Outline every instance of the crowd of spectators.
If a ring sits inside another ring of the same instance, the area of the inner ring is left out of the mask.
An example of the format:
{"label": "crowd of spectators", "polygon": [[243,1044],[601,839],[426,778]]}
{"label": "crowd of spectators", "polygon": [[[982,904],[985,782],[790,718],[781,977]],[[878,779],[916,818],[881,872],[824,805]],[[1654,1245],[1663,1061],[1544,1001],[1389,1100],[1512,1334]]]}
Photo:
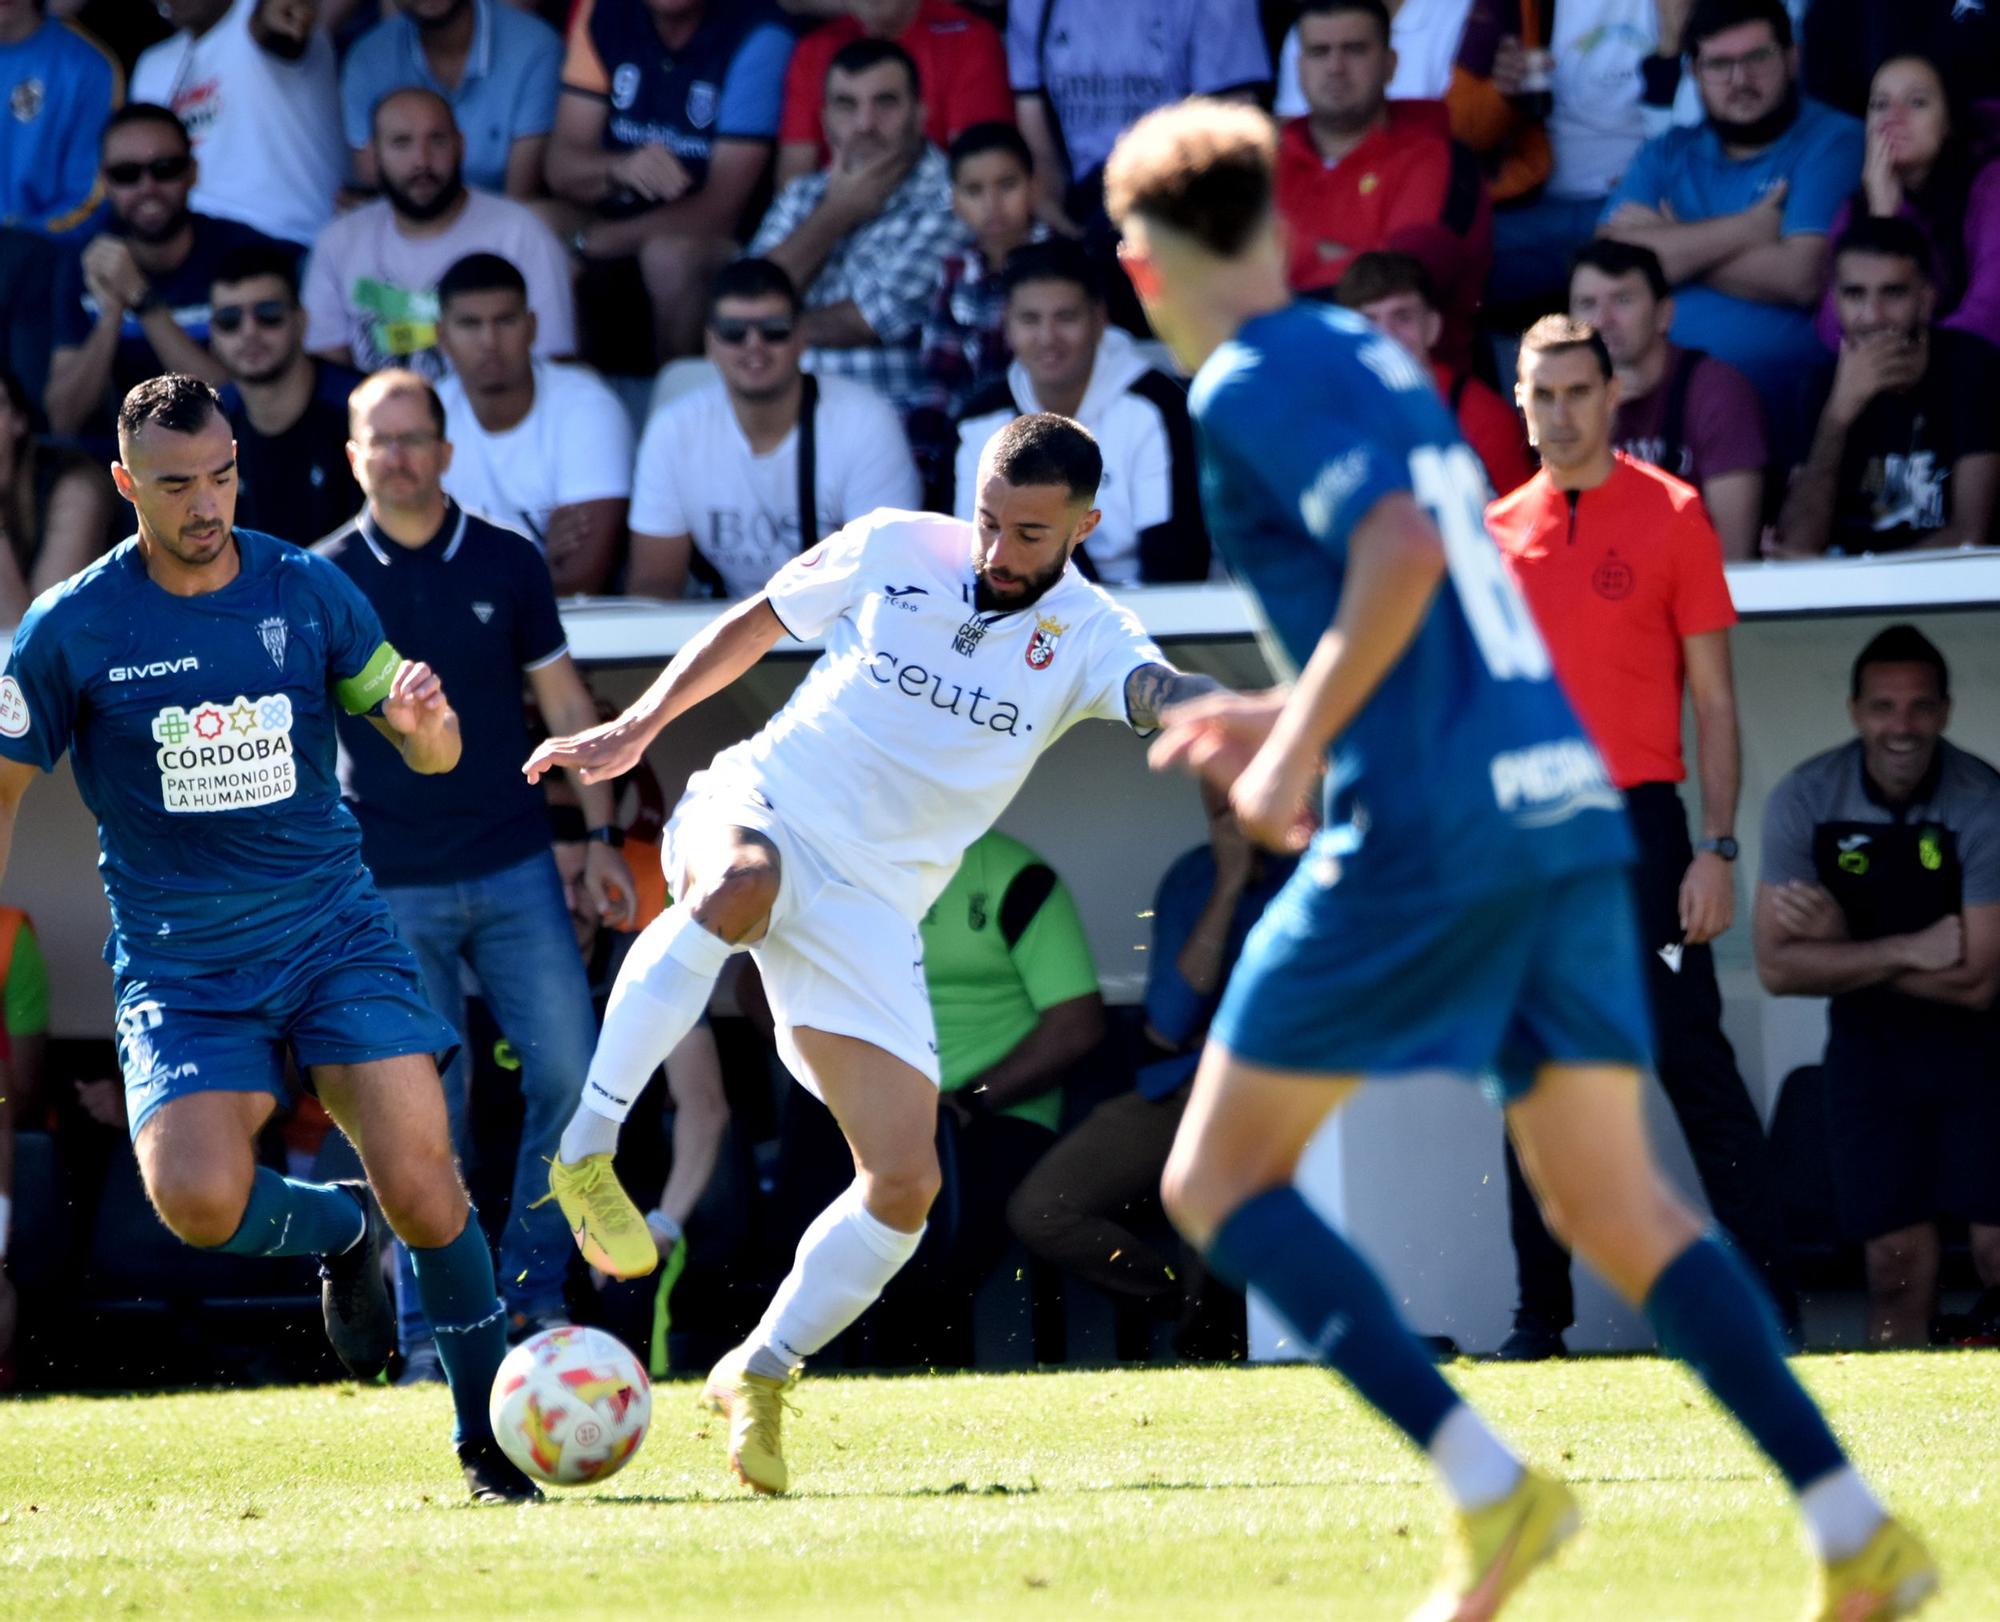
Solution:
{"label": "crowd of spectators", "polygon": [[[0,0],[0,616],[114,545],[125,519],[106,472],[113,410],[133,383],[172,370],[215,384],[238,439],[240,525],[333,549],[367,586],[442,569],[418,597],[475,590],[469,621],[505,656],[455,648],[451,692],[529,685],[551,725],[586,712],[549,607],[558,596],[743,597],[822,535],[880,505],[970,511],[969,469],[990,435],[1022,411],[1059,410],[1086,423],[1105,449],[1104,519],[1078,563],[1118,587],[1214,578],[1183,380],[1136,308],[1101,201],[1101,170],[1117,132],[1150,108],[1193,93],[1260,102],[1281,117],[1277,186],[1296,291],[1358,311],[1429,368],[1498,500],[1493,522],[1532,597],[1553,590],[1567,632],[1602,610],[1598,655],[1563,673],[1587,715],[1610,640],[1660,645],[1649,714],[1720,714],[1713,655],[1729,621],[1720,564],[1993,544],[2000,485],[2000,22],[1953,0],[1479,0],[160,0]],[[1116,1268],[1091,1260],[1163,1144],[1238,913],[1275,875],[1215,824],[1209,852],[1161,892],[1162,919],[1209,896],[1148,1001],[1142,1081],[1079,1133],[1133,1134],[1128,1153],[1060,1152],[1028,1174],[1060,1116],[1059,1092],[949,1102],[953,1152],[992,1209],[911,1276],[956,1290],[1011,1226],[1033,1251],[1121,1295],[1192,1311],[1199,1293],[1135,1233]],[[940,964],[1013,954],[1019,997],[966,1047],[986,1075],[1054,1018],[1087,1050],[1046,973],[1066,901],[1031,854],[1001,843],[934,915]],[[1681,915],[1686,955],[1654,990],[1689,1052],[1662,1068],[1719,1212],[1753,1253],[1772,1246],[1740,1138],[1742,1085],[1714,1019],[1703,932]],[[662,1254],[678,1263],[720,1132],[712,1036],[669,1068],[692,1124],[659,1211]],[[1659,803],[1641,911],[1686,915],[1679,748],[1616,765],[1628,795]],[[1623,538],[1537,573],[1541,530],[1641,496],[1675,565],[1656,574]],[[437,946],[435,996],[453,1003],[461,957],[519,1048],[502,949],[466,937]],[[471,837],[383,885],[421,899],[497,875]],[[1566,1291],[1531,1233],[1523,1242],[1524,1324],[1559,1337]],[[602,891],[605,845],[557,840],[558,875]],[[496,786],[461,808],[482,826],[529,814]],[[1824,902],[1783,914],[1807,939],[1844,940]],[[592,798],[548,812],[602,830],[612,813]],[[528,1266],[523,1319],[550,1311],[547,1280]],[[1706,832],[1721,813],[1700,737]]]}

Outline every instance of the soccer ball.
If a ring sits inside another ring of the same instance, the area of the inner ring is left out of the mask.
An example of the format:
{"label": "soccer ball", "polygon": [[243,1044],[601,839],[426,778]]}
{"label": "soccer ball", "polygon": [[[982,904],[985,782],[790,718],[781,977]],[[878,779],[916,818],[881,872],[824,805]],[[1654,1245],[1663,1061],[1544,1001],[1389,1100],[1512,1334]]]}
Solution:
{"label": "soccer ball", "polygon": [[571,1325],[544,1330],[512,1349],[497,1372],[489,1403],[490,1421],[499,1445],[518,1468],[543,1483],[565,1486],[603,1480],[622,1468],[637,1451],[650,1420],[652,1391],[643,1365],[623,1343],[599,1329]]}

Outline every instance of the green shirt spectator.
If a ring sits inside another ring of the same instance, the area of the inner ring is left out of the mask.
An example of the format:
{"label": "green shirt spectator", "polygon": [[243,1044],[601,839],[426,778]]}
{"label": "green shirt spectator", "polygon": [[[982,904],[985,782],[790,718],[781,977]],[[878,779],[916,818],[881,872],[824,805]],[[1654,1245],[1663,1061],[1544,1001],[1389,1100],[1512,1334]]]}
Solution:
{"label": "green shirt spectator", "polygon": [[[998,831],[987,833],[968,850],[957,872],[921,925],[926,973],[936,1030],[942,1089],[948,1095],[980,1082],[1021,1048],[1053,1006],[1099,995],[1098,977],[1076,905],[1069,891],[1035,852]],[[1052,1085],[994,1110],[1055,1130],[1063,1107],[1061,1086]]]}

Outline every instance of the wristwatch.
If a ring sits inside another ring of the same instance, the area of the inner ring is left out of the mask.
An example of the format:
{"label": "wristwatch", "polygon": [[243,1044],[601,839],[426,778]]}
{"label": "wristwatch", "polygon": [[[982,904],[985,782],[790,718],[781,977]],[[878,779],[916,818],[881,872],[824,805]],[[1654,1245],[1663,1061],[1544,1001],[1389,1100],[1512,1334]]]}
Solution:
{"label": "wristwatch", "polygon": [[1740,848],[1736,839],[1728,835],[1702,840],[1696,847],[1698,852],[1715,854],[1727,862],[1733,862],[1738,859]]}
{"label": "wristwatch", "polygon": [[622,848],[626,840],[625,830],[615,825],[608,825],[589,829],[585,837],[588,842],[602,843],[615,849]]}

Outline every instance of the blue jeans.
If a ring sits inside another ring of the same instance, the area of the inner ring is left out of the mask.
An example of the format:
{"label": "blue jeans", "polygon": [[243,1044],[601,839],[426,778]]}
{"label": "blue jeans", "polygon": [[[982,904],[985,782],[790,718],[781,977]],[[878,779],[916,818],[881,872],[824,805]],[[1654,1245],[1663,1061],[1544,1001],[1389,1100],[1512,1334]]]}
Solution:
{"label": "blue jeans", "polygon": [[1512,306],[1532,300],[1544,300],[1552,310],[1566,309],[1570,261],[1577,248],[1593,236],[1606,199],[1568,199],[1543,196],[1530,203],[1494,209],[1494,254],[1485,292],[1488,303]]}
{"label": "blue jeans", "polygon": [[[442,1075],[453,1143],[461,1159],[465,1152],[468,1068],[461,963],[469,964],[500,1029],[520,1060],[519,1076],[525,1108],[510,1205],[497,1270],[504,1303],[513,1314],[560,1313],[572,1241],[555,1203],[529,1208],[548,1191],[546,1166],[578,1101],[597,1033],[592,1000],[554,860],[545,849],[518,864],[475,879],[432,886],[385,887],[380,890],[402,937],[419,961],[427,1001],[460,1035],[460,1051]],[[407,1252],[398,1244],[399,1340],[406,1351],[431,1336],[418,1302]]]}

